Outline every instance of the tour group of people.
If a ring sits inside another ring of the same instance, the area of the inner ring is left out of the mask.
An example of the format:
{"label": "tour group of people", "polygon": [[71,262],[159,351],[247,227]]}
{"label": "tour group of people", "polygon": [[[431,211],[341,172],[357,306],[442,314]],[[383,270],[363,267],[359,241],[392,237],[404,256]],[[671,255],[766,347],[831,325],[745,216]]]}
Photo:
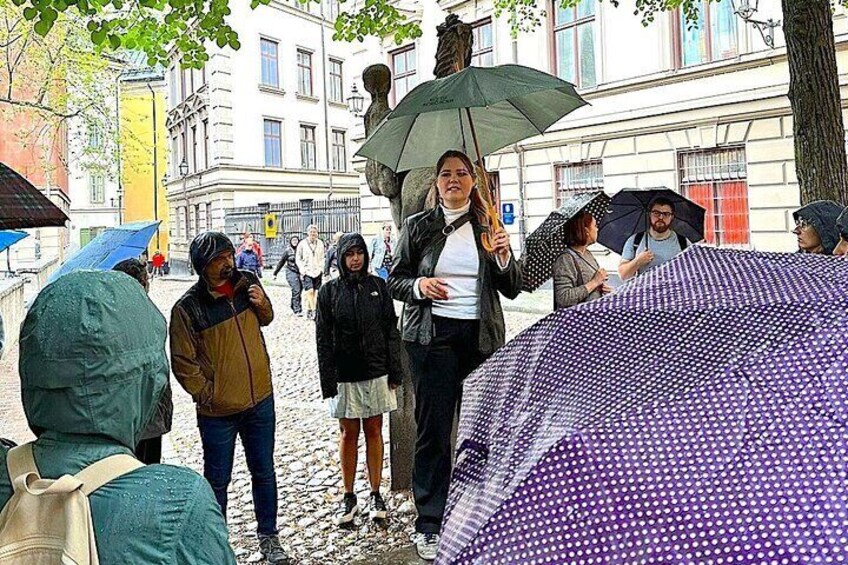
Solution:
{"label": "tour group of people", "polygon": [[[598,242],[598,223],[591,213],[583,210],[563,226],[563,235],[566,251],[556,259],[553,265],[554,308],[563,308],[598,299],[613,291],[608,284],[609,273],[600,266],[588,247]],[[667,199],[658,197],[649,204],[649,228],[644,232],[634,234],[625,242],[618,270],[621,280],[628,280],[667,262],[693,244],[671,228],[675,217],[675,205]],[[848,208],[833,201],[816,201],[793,212],[795,223],[793,231],[797,239],[798,252],[826,255],[848,256]]]}
{"label": "tour group of people", "polygon": [[[78,272],[62,277],[42,291],[27,314],[20,337],[20,373],[24,411],[36,436],[31,453],[43,477],[77,473],[106,456],[117,453],[133,454],[148,465],[120,476],[89,495],[98,548],[103,563],[236,563],[227,539],[226,519],[236,440],[240,436],[250,474],[260,554],[271,564],[293,563],[279,539],[277,483],[274,460],[276,417],[270,360],[262,330],[274,320],[275,311],[260,281],[263,256],[249,234],[238,251],[225,233],[205,232],[190,244],[190,260],[198,280],[171,309],[169,326],[146,295],[149,286],[144,265],[133,259],[117,265],[114,272]],[[506,342],[501,297],[516,298],[522,289],[522,269],[511,250],[509,236],[501,226],[490,226],[471,159],[461,152],[448,151],[438,160],[431,197],[436,206],[406,219],[396,241],[390,224],[370,243],[357,233],[339,234],[327,251],[316,226],[309,226],[306,238],[291,237],[273,275],[284,269],[292,294],[291,308],[304,315],[314,320],[319,369],[316,379],[329,417],[338,420],[340,468],[344,492],[332,519],[341,526],[351,523],[361,511],[374,520],[387,519],[388,510],[380,492],[383,456],[382,417],[397,408],[396,388],[401,385],[406,354],[414,390],[417,430],[412,491],[417,512],[414,542],[420,558],[435,560],[452,471],[451,434],[461,398],[463,379]],[[553,263],[555,306],[568,307],[611,293],[607,275],[587,249],[597,241],[598,226],[590,213],[581,212],[565,228],[567,251]],[[170,370],[195,402],[203,457],[203,480],[188,469],[161,465],[161,436],[170,429],[172,410],[165,332],[169,332]],[[618,272],[626,280],[668,261],[692,243],[673,232],[674,204],[659,198],[649,205],[650,228],[626,242]],[[805,253],[848,254],[848,213],[835,202],[816,202],[795,212],[798,249]],[[360,431],[365,435],[365,458],[370,494],[362,507],[354,488]],[[0,447],[0,508],[5,506],[19,484],[6,467],[8,447]],[[404,303],[402,320],[399,324],[393,301]],[[493,234],[486,248],[481,241],[486,232]]]}

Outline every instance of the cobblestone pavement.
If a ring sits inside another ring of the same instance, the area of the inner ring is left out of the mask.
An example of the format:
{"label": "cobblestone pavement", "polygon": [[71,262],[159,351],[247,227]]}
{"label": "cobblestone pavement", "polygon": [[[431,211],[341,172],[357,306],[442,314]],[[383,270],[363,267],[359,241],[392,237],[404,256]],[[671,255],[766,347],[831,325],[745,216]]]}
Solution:
{"label": "cobblestone pavement", "polygon": [[[341,477],[338,469],[337,422],[328,417],[319,391],[313,322],[293,316],[288,307],[290,294],[288,288],[270,284],[267,289],[276,310],[275,322],[264,330],[272,365],[277,417],[275,457],[280,498],[278,515],[282,544],[300,564],[346,564],[409,545],[415,512],[409,493],[389,493],[389,454],[387,417],[384,432],[386,448],[383,490],[390,513],[386,524],[375,524],[358,516],[353,527],[343,530],[332,524],[332,513],[342,492]],[[230,489],[229,525],[231,542],[240,564],[262,562],[255,536],[256,525],[251,494],[250,476],[239,444]],[[174,419],[172,432],[165,437],[163,450],[165,462],[186,465],[202,474],[202,453],[193,402],[174,380]],[[4,393],[0,399],[0,433],[17,441],[26,441],[32,437],[23,419],[17,376],[17,349],[13,348],[0,363],[0,385]],[[150,297],[169,319],[170,307],[191,284],[183,281],[153,280]],[[540,313],[507,312],[508,338],[540,319]],[[368,489],[364,466],[364,440],[361,440],[356,490],[362,503],[366,500]]]}

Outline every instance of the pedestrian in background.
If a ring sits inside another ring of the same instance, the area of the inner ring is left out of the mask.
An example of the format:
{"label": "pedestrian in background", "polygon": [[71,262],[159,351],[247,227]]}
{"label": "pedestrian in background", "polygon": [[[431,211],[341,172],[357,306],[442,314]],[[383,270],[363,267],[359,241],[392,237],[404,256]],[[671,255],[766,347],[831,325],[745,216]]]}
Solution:
{"label": "pedestrian in background", "polygon": [[280,270],[285,269],[285,274],[286,280],[291,290],[291,308],[293,313],[297,316],[302,316],[302,292],[303,286],[301,276],[297,265],[296,258],[297,247],[300,242],[299,236],[294,235],[289,238],[288,245],[284,251],[274,271],[273,275],[275,280]]}
{"label": "pedestrian in background", "polygon": [[223,513],[226,518],[228,486],[231,480],[236,437],[240,436],[251,477],[260,551],[270,563],[286,564],[291,562],[280,545],[277,524],[278,499],[274,460],[276,419],[269,358],[261,328],[270,324],[274,316],[272,306],[257,277],[252,272],[236,270],[234,262],[234,246],[224,233],[208,232],[196,236],[189,248],[190,260],[200,279],[176,303],[171,312],[170,342],[173,371],[178,381],[196,402],[198,423],[204,456],[204,475],[211,485]]}
{"label": "pedestrian in background", "polygon": [[436,558],[452,468],[451,430],[460,401],[463,379],[505,342],[505,325],[499,294],[513,299],[521,292],[522,270],[512,255],[508,233],[499,225],[493,238],[494,252],[485,251],[480,236],[488,231],[486,209],[477,187],[473,164],[464,153],[449,150],[439,160],[436,167],[436,183],[432,190],[437,191],[439,205],[432,209],[409,217],[402,230],[388,284],[393,298],[405,303],[402,334],[410,360],[415,391],[415,414],[418,431],[413,474],[413,492],[418,513],[415,541],[418,554],[423,559],[432,560]]}
{"label": "pedestrian in background", "polygon": [[326,254],[324,271],[324,275],[329,281],[339,277],[339,261],[338,248],[339,242],[344,232],[338,231],[333,236],[329,247]]}
{"label": "pedestrian in background", "polygon": [[836,222],[845,208],[834,201],[816,201],[800,208],[793,213],[793,217],[796,223],[793,233],[797,236],[798,252],[805,253],[832,255],[840,240],[840,232]]}
{"label": "pedestrian in background", "polygon": [[250,271],[260,279],[262,276],[262,263],[261,252],[258,245],[254,241],[252,235],[249,235],[245,238],[243,247],[237,255],[236,266],[237,269]]}
{"label": "pedestrian in background", "polygon": [[[172,390],[168,378],[152,418],[142,432],[135,450],[136,457],[145,464],[161,463],[162,447],[162,437],[171,431],[173,411]],[[127,259],[115,265],[113,270],[125,273],[139,282],[146,293],[149,292],[148,274],[144,264],[136,259]]]}
{"label": "pedestrian in background", "polygon": [[153,273],[152,271],[153,277],[160,277],[163,275],[163,271],[165,259],[161,252],[158,250],[156,250],[152,258]]}
{"label": "pedestrian in background", "polygon": [[608,276],[606,270],[601,269],[588,247],[597,241],[598,225],[591,213],[582,211],[564,225],[564,236],[567,249],[553,264],[554,304],[555,310],[598,299],[613,291],[606,283]]}
{"label": "pedestrian in background", "polygon": [[319,232],[318,227],[314,224],[307,227],[307,239],[300,242],[297,249],[296,258],[297,265],[302,277],[304,293],[306,300],[307,319],[314,320],[317,301],[317,293],[321,286],[324,267],[325,251],[325,244],[318,238]]}
{"label": "pedestrian in background", "polygon": [[370,519],[386,519],[386,505],[380,493],[383,461],[382,415],[397,408],[396,389],[402,381],[401,346],[394,306],[385,281],[368,273],[368,255],[365,240],[357,233],[342,236],[338,247],[340,276],[326,284],[319,292],[316,325],[316,334],[322,395],[328,402],[331,417],[339,419],[341,433],[339,442],[341,469],[345,493],[335,517],[335,524],[340,525],[351,523],[360,509],[354,490],[360,429],[364,429],[366,446],[366,464],[371,490],[368,508]]}
{"label": "pedestrian in background", "polygon": [[387,280],[389,272],[391,268],[397,243],[393,235],[393,227],[391,223],[386,223],[383,226],[380,234],[376,235],[371,241],[369,249],[371,272],[385,280]]}

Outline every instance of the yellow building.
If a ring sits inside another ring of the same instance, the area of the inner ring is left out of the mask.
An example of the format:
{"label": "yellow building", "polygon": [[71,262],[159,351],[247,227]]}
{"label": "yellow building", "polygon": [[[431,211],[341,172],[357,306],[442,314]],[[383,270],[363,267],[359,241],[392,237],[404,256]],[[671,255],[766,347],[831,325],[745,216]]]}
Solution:
{"label": "yellow building", "polygon": [[122,73],[120,84],[121,187],[123,194],[123,223],[162,220],[158,233],[152,239],[148,250],[150,258],[157,249],[168,258],[168,227],[169,209],[163,183],[167,162],[167,143],[164,72],[160,69],[144,68],[142,64],[134,69],[130,64],[130,69]]}

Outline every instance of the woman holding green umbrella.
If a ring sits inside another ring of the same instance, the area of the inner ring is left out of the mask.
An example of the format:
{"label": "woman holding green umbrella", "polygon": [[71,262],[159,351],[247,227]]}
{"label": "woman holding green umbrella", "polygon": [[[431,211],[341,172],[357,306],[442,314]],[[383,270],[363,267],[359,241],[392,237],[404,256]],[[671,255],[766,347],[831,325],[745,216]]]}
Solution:
{"label": "woman holding green umbrella", "polygon": [[482,239],[488,231],[486,208],[478,192],[473,163],[463,152],[447,151],[437,162],[435,188],[439,204],[432,209],[408,218],[402,230],[388,284],[393,298],[405,303],[402,333],[410,359],[416,400],[415,413],[418,432],[413,475],[413,492],[418,513],[416,524],[416,544],[420,558],[435,560],[451,474],[451,433],[464,378],[505,342],[505,326],[498,293],[512,299],[520,293],[522,281],[521,270],[511,252],[508,235],[500,225],[493,226],[492,253],[485,251]]}

